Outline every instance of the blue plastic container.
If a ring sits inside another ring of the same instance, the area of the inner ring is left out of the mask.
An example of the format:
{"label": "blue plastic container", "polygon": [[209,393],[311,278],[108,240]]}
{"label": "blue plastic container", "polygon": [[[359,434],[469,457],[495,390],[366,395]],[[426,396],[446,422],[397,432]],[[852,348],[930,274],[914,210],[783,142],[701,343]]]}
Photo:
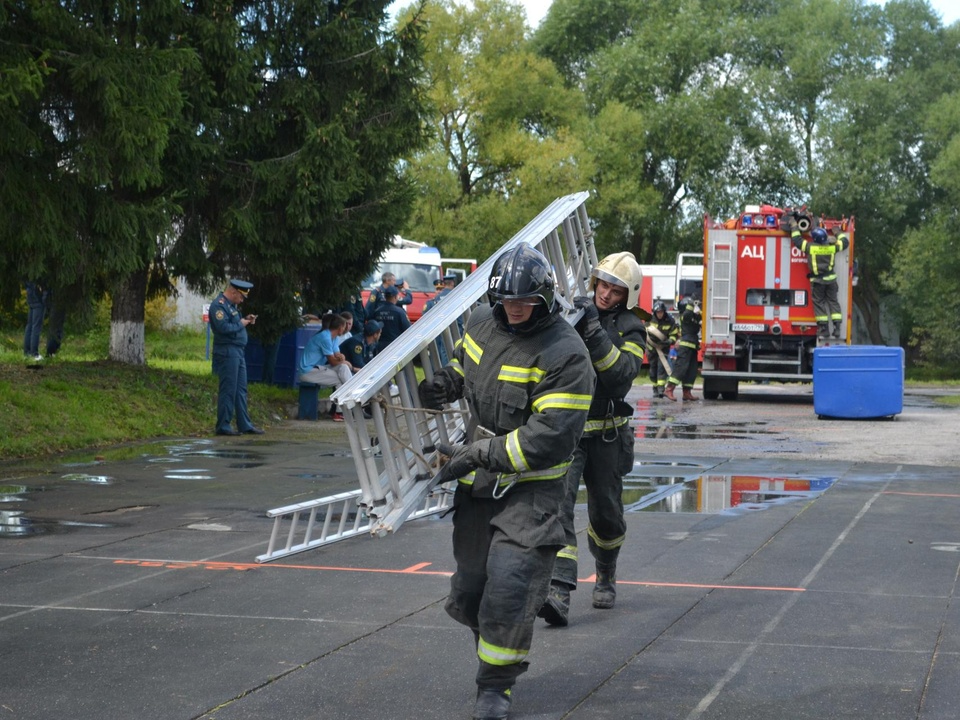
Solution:
{"label": "blue plastic container", "polygon": [[[264,347],[256,338],[250,338],[245,349],[245,357],[247,366],[248,382],[270,382],[282,387],[297,387],[299,383],[298,367],[303,350],[310,338],[321,330],[321,326],[317,324],[302,327],[285,333],[275,346],[271,348],[275,355],[272,362],[268,364]],[[273,366],[272,378],[266,378],[265,374],[269,365]]]}
{"label": "blue plastic container", "polygon": [[813,382],[814,410],[818,416],[840,418],[875,418],[892,416],[902,412],[904,389],[904,352],[902,348],[881,346],[844,346],[823,346],[814,350]]}

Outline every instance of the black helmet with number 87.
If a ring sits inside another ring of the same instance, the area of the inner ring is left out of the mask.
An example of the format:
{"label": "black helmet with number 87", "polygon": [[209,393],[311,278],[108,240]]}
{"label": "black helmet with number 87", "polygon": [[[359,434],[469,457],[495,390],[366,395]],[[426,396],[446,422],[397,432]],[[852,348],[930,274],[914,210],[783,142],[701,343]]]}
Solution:
{"label": "black helmet with number 87", "polygon": [[494,307],[504,299],[541,298],[548,313],[556,310],[555,284],[550,264],[544,255],[529,245],[520,245],[500,255],[490,273],[487,293],[490,305]]}

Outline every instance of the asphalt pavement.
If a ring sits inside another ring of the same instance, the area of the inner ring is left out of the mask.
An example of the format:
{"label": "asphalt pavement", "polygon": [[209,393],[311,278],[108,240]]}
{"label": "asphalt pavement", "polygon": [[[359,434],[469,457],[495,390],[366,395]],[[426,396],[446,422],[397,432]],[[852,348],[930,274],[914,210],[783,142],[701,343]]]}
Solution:
{"label": "asphalt pavement", "polygon": [[[394,536],[355,538],[261,565],[253,559],[266,549],[272,523],[265,510],[356,488],[356,474],[345,438],[322,419],[323,434],[272,428],[263,437],[171,439],[48,461],[0,465],[0,718],[197,719],[442,719],[471,717],[476,664],[472,636],[443,612],[453,561],[449,517],[409,521]],[[625,491],[629,532],[620,560],[617,605],[609,611],[590,607],[591,568],[585,547],[586,511],[580,506],[581,584],[573,597],[570,627],[558,630],[538,621],[529,665],[514,691],[513,720],[627,718],[728,720],[842,718],[954,720],[960,716],[960,613],[956,596],[960,561],[960,467],[939,464],[875,462],[860,457],[811,460],[807,441],[751,437],[752,429],[685,426],[681,410],[637,399],[638,454]],[[943,411],[937,422],[960,430],[957,411]],[[777,444],[781,453],[749,452],[749,443]],[[682,431],[691,433],[677,453],[671,443]],[[897,427],[910,428],[909,400]],[[792,412],[813,413],[800,399]]]}

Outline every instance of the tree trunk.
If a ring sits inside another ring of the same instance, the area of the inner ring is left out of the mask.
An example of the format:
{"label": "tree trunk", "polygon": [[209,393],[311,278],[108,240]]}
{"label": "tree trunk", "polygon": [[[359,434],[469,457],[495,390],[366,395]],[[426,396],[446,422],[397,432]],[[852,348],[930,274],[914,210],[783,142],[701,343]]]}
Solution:
{"label": "tree trunk", "polygon": [[145,355],[144,322],[146,291],[148,272],[147,267],[132,273],[115,285],[112,295],[111,324],[109,358],[114,361],[134,365],[142,365],[146,364]]}
{"label": "tree trunk", "polygon": [[886,343],[882,335],[880,319],[880,299],[875,284],[867,273],[862,273],[859,278],[857,286],[854,290],[854,301],[861,314],[871,345],[885,345]]}

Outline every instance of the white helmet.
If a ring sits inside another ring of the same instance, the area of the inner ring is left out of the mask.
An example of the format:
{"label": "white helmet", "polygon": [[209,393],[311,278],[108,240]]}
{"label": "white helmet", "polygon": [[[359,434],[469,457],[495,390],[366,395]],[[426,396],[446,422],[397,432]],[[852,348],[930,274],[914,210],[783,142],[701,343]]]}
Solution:
{"label": "white helmet", "polygon": [[598,279],[627,289],[627,298],[625,303],[626,309],[632,309],[638,306],[639,296],[643,278],[642,272],[633,254],[629,252],[622,252],[605,256],[591,272],[591,278],[590,289],[595,291]]}

